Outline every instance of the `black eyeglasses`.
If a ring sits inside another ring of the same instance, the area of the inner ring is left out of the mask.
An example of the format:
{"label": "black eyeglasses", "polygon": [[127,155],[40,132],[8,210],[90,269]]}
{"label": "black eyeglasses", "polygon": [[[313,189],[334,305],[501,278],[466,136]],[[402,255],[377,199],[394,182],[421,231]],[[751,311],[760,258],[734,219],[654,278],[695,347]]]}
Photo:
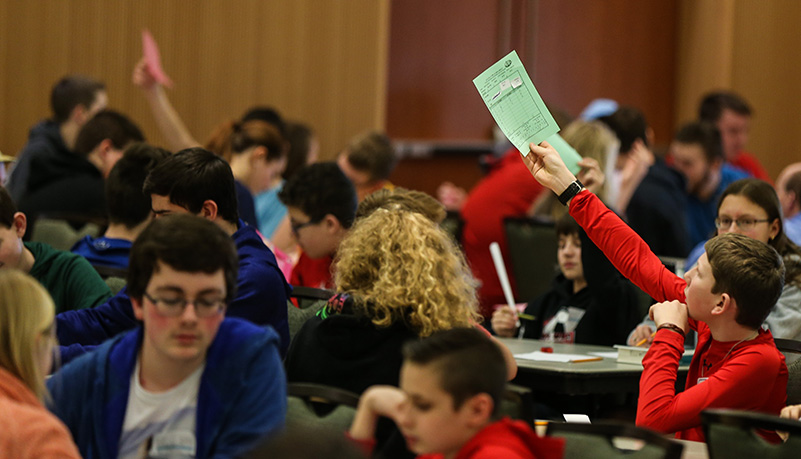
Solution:
{"label": "black eyeglasses", "polygon": [[318,219],[316,220],[311,220],[307,222],[303,223],[299,223],[291,222],[291,229],[293,233],[297,234],[299,230],[305,227],[319,223],[322,220]]}
{"label": "black eyeglasses", "polygon": [[221,298],[196,298],[191,301],[181,297],[154,298],[146,292],[142,295],[155,305],[157,313],[163,316],[168,317],[176,317],[183,314],[188,304],[193,304],[195,309],[195,315],[199,318],[205,318],[214,316],[220,314],[225,308],[225,300]]}

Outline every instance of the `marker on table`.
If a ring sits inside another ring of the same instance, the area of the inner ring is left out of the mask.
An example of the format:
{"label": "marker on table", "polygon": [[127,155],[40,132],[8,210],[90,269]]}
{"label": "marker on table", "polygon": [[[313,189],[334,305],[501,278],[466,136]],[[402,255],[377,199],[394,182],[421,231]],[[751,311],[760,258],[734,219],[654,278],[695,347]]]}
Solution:
{"label": "marker on table", "polygon": [[[649,338],[644,338],[638,342],[635,346],[635,347],[639,347],[646,343],[647,342]],[[650,338],[653,338],[655,336],[656,332],[653,332],[650,336]]]}

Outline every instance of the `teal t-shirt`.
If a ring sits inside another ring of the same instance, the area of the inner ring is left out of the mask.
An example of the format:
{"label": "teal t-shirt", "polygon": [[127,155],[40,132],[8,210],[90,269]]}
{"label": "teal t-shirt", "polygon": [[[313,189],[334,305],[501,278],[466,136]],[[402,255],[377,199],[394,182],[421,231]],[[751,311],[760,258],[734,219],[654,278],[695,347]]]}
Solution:
{"label": "teal t-shirt", "polygon": [[34,257],[34,264],[29,274],[40,282],[52,296],[58,313],[69,310],[88,308],[104,303],[112,296],[110,289],[88,261],[80,256],[69,252],[57,250],[44,243],[36,242],[25,242],[25,247],[31,251]]}

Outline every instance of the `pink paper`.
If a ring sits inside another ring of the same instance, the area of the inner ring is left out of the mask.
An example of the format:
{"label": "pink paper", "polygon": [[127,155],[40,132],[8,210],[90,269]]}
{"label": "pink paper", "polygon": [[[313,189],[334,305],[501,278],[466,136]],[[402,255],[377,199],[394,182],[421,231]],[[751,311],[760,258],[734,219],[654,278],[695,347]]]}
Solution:
{"label": "pink paper", "polygon": [[149,71],[153,77],[158,83],[171,88],[173,84],[171,79],[165,73],[161,65],[160,54],[155,40],[152,35],[147,29],[142,29],[142,47],[145,61]]}

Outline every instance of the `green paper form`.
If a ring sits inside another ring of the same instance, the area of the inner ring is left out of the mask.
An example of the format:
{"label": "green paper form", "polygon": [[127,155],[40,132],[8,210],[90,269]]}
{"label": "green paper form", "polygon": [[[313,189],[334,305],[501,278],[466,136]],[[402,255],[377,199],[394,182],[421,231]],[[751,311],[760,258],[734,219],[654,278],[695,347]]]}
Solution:
{"label": "green paper form", "polygon": [[553,145],[572,172],[577,173],[580,168],[575,164],[582,158],[557,134],[559,128],[536,90],[516,52],[512,51],[475,78],[473,82],[494,119],[511,143],[525,156],[529,153],[529,142],[538,144],[544,140]]}

